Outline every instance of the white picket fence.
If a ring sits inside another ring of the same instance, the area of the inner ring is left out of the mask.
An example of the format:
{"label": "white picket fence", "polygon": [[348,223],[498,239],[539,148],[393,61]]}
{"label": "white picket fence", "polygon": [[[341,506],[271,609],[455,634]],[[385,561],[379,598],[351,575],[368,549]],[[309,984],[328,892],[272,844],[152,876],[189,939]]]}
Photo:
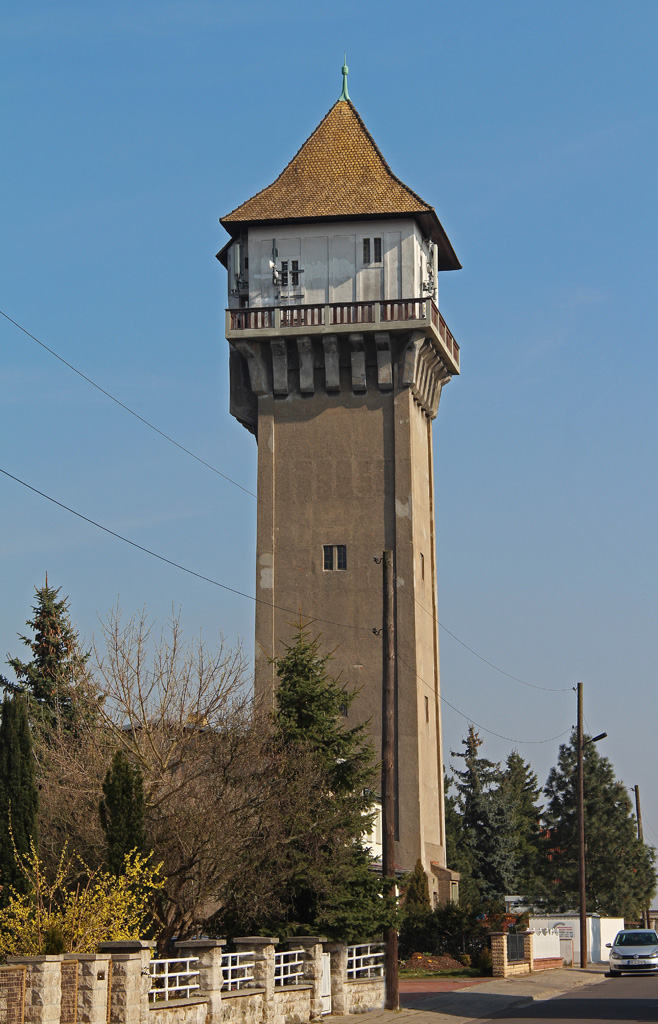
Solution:
{"label": "white picket fence", "polygon": [[560,937],[558,933],[555,929],[543,928],[534,932],[533,943],[533,959],[556,958],[561,957],[560,944]]}

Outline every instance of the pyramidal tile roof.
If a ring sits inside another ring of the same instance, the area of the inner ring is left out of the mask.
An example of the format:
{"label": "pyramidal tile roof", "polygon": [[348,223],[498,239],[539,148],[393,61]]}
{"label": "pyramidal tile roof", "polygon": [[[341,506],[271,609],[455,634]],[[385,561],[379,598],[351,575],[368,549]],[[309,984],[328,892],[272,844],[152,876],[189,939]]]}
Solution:
{"label": "pyramidal tile roof", "polygon": [[274,182],[221,219],[222,225],[233,235],[239,226],[255,223],[341,218],[412,215],[420,221],[423,229],[439,244],[439,269],[458,269],[460,264],[433,208],[410,189],[393,174],[351,101],[338,100]]}

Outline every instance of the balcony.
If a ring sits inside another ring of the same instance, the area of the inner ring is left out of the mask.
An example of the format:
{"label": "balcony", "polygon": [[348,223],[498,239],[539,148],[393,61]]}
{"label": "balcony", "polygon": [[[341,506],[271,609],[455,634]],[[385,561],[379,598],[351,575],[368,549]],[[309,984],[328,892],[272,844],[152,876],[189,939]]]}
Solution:
{"label": "balcony", "polygon": [[394,332],[416,330],[424,330],[434,338],[450,371],[456,374],[460,372],[460,348],[433,300],[426,298],[396,300],[250,308],[226,310],[226,337],[229,341],[262,339],[283,333],[291,337],[299,335],[333,334],[359,331],[364,329]]}

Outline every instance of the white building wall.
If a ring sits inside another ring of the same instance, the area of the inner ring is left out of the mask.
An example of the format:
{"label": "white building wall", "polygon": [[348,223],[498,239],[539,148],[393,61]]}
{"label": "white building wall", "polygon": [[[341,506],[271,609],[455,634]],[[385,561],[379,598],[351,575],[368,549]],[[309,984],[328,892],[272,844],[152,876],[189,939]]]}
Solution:
{"label": "white building wall", "polygon": [[[561,954],[567,963],[571,962],[578,963],[580,959],[580,923],[579,914],[530,916],[528,927],[537,931],[545,929],[556,929],[561,936]],[[618,931],[624,928],[624,918],[606,918],[589,914],[587,918],[587,962],[597,962],[604,961],[608,958],[607,942],[612,942]]]}
{"label": "white building wall", "polygon": [[[325,223],[309,223],[250,227],[243,255],[247,254],[248,304],[256,307],[289,303],[319,304],[341,302],[389,300],[427,296],[421,285],[428,279],[426,251],[420,230],[413,218],[390,220],[352,221]],[[282,260],[288,262],[288,286],[284,287],[273,280],[272,261],[280,272]],[[236,241],[229,252],[229,288],[232,287],[232,273],[237,262],[235,258]],[[371,263],[363,264],[363,238],[371,239]],[[382,240],[381,261],[374,263],[374,238]],[[292,281],[291,264],[294,259],[299,264],[299,283],[296,287]]]}

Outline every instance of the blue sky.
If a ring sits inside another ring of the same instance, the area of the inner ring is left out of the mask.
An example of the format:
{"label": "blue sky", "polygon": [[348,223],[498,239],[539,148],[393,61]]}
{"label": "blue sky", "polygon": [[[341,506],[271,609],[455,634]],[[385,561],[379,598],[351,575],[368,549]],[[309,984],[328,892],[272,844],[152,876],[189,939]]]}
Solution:
{"label": "blue sky", "polygon": [[[227,346],[222,334],[226,281],[214,255],[226,238],[217,219],[274,179],[340,94],[343,51],[348,53],[350,95],[395,173],[436,208],[465,269],[440,277],[440,308],[462,348],[462,376],[445,389],[435,432],[440,621],[487,660],[547,693],[497,673],[444,632],[440,638],[444,698],[482,727],[486,754],[498,760],[516,746],[544,781],[559,742],[528,744],[564,733],[575,722],[575,682],[585,682],[585,716],[592,732],[609,732],[601,747],[627,785],[641,784],[647,837],[658,844],[658,797],[649,772],[655,739],[657,442],[655,430],[658,122],[655,65],[658,7],[654,2],[465,0],[459,3],[332,3],[118,2],[103,4],[24,1],[5,4],[0,14],[2,111],[0,309],[126,404],[243,486],[255,491],[256,448],[252,438],[228,415]],[[151,432],[1,318],[0,467],[147,548],[246,593],[254,593],[255,500]],[[117,600],[127,613],[145,607],[160,624],[178,607],[187,633],[253,645],[253,604],[141,554],[1,476],[0,494],[0,652],[16,654],[36,585],[48,578],[70,596],[73,619],[88,638]],[[468,723],[445,704],[444,746],[457,749]]]}

